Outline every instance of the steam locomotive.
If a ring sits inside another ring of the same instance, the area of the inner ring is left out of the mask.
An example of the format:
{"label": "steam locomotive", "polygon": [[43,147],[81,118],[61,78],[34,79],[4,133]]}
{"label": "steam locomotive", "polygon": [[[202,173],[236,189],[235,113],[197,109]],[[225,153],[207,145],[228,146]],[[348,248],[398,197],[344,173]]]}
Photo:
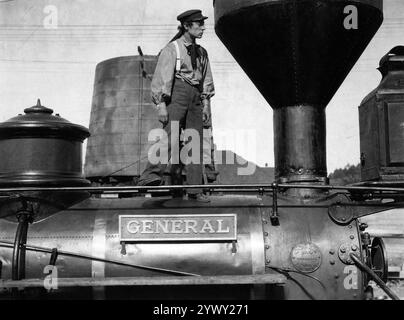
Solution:
{"label": "steam locomotive", "polygon": [[[69,122],[41,104],[25,109],[25,113],[0,124],[0,225],[1,297],[68,298],[146,298],[321,299],[358,299],[371,298],[370,280],[376,281],[392,298],[398,298],[385,284],[387,277],[386,254],[382,238],[371,239],[360,217],[402,206],[403,162],[401,130],[404,84],[404,54],[394,50],[381,61],[382,83],[364,101],[360,108],[361,127],[362,183],[352,186],[330,186],[327,178],[325,126],[325,108],[382,23],[382,0],[319,0],[315,1],[267,0],[215,0],[215,32],[274,110],[274,127],[276,180],[271,184],[227,185],[201,185],[211,196],[211,204],[170,196],[174,192],[182,191],[196,186],[174,185],[137,187],[129,184],[132,178],[140,173],[147,150],[145,138],[155,119],[147,92],[156,59],[149,56],[128,57],[108,60],[97,65],[90,128],[91,136],[87,146],[85,178],[82,171],[82,143],[90,134],[86,128]],[[344,26],[345,8],[353,5],[358,14],[360,28],[350,29]],[[136,161],[136,165],[125,166],[126,161]],[[124,126],[128,119],[136,125]]]}

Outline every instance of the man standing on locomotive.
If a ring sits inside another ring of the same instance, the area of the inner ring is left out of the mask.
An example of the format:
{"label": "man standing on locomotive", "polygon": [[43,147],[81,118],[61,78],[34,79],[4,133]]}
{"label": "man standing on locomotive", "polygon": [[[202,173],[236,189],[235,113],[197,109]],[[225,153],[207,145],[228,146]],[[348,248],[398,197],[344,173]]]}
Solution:
{"label": "man standing on locomotive", "polygon": [[[199,134],[199,141],[192,142],[200,147],[200,157],[198,163],[190,163],[186,165],[186,180],[189,185],[202,185],[203,147],[202,139],[203,135],[203,126],[210,126],[211,120],[210,99],[214,94],[214,86],[207,51],[196,43],[196,39],[202,38],[205,29],[204,22],[207,17],[203,16],[201,10],[188,10],[177,17],[181,24],[178,33],[165,48],[161,51],[151,85],[152,99],[158,109],[159,121],[163,123],[163,129],[167,132],[168,142],[168,153],[173,161],[173,169],[179,160],[179,146],[180,134],[179,130],[172,130],[172,128],[195,129]],[[140,177],[138,185],[162,185],[162,178],[167,165],[163,163],[153,164],[149,161],[148,166]],[[188,198],[194,199],[201,202],[210,202],[209,198],[204,195],[200,189],[188,189]],[[174,141],[177,145],[171,145]]]}

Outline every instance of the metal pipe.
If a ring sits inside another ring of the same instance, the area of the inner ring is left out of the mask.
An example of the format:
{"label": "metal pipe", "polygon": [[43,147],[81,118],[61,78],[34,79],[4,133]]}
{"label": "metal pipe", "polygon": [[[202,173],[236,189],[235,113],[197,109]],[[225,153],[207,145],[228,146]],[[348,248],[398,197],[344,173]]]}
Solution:
{"label": "metal pipe", "polygon": [[28,226],[29,220],[29,216],[28,218],[29,213],[24,212],[20,214],[18,219],[19,221],[17,228],[13,249],[12,266],[12,280],[19,280],[25,278],[25,255],[26,251],[25,246],[27,238]]}
{"label": "metal pipe", "polygon": [[277,181],[281,183],[320,182],[326,183],[327,179],[326,154],[326,125],[325,108],[320,106],[304,105],[294,105],[274,109],[274,135],[275,157],[275,176]]}
{"label": "metal pipe", "polygon": [[351,253],[350,256],[352,260],[358,268],[365,272],[374,280],[389,297],[394,300],[400,300],[400,299],[377,275],[373,270],[372,270],[355,255],[355,254]]}
{"label": "metal pipe", "polygon": [[[42,187],[44,188],[36,187],[12,188],[0,188],[1,193],[35,192],[35,191],[52,192],[57,191],[61,192],[76,191],[85,191],[93,193],[116,192],[127,191],[147,193],[153,191],[160,191],[164,190],[166,191],[182,189],[192,189],[196,188],[203,189],[208,189],[212,191],[226,189],[236,191],[246,189],[257,189],[257,193],[262,189],[266,192],[272,192],[273,188],[273,184],[268,184],[237,184],[231,185],[227,184],[219,185],[184,185],[140,187],[136,186],[114,187]],[[285,188],[308,189],[336,190],[357,191],[404,192],[404,188],[378,187],[341,186],[322,185],[314,184],[298,184],[280,183],[276,186],[281,189]]]}
{"label": "metal pipe", "polygon": [[[136,191],[148,193],[154,191],[167,191],[181,189],[185,189],[183,190],[194,188],[208,189],[212,191],[224,189],[232,189],[237,192],[240,189],[251,189],[256,188],[258,193],[262,189],[267,192],[272,192],[273,188],[273,184],[239,184],[235,185],[183,185],[161,186],[132,186],[110,187],[34,187],[12,188],[0,188],[0,193],[37,192],[35,191],[49,192],[53,192],[57,191],[61,192],[78,191],[85,191],[93,193],[131,191],[136,192]],[[400,192],[404,192],[404,188],[380,187],[338,186],[311,184],[289,184],[281,183],[276,186],[281,189],[284,188],[310,189],[333,190],[360,191]]]}

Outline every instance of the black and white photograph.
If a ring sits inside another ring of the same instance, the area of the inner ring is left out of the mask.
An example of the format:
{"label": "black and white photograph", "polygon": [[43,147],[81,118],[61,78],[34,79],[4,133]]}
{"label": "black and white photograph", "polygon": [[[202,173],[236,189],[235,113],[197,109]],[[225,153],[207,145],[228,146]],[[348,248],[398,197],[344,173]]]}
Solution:
{"label": "black and white photograph", "polygon": [[255,301],[280,300],[404,300],[404,0],[0,0],[0,300],[142,300],[149,319],[250,318]]}

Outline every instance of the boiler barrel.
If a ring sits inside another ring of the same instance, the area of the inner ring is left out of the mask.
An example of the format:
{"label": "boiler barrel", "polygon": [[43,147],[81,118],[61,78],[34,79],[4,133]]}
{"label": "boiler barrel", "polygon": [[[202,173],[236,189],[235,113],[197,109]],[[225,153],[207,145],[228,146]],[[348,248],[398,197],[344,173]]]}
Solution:
{"label": "boiler barrel", "polygon": [[111,175],[116,176],[133,177],[138,176],[144,169],[147,163],[148,137],[150,130],[160,127],[155,110],[152,103],[150,90],[151,80],[157,61],[157,56],[127,56],[107,60],[98,64],[96,68],[94,88],[90,120],[90,127],[91,137],[88,142],[85,165],[85,175],[89,179]]}
{"label": "boiler barrel", "polygon": [[[76,206],[33,224],[29,228],[27,242],[28,246],[36,246],[50,248],[131,264],[202,275],[248,275],[265,273],[264,246],[261,217],[259,213],[260,200],[255,197],[238,198],[216,201],[217,207],[196,207],[171,199],[154,201],[143,198],[129,199],[89,199]],[[207,214],[214,215],[229,214],[236,215],[237,241],[205,241],[181,242],[177,241],[167,242],[134,242],[128,241],[125,245],[120,242],[119,231],[119,215],[147,215],[151,220],[154,215],[164,216],[168,219],[174,215],[202,215],[208,220]],[[170,276],[170,273],[142,268],[136,268],[67,256],[60,254],[56,264],[59,278],[70,278],[93,277],[97,278],[112,277]],[[49,264],[49,254],[27,251],[26,255],[26,278],[41,278],[45,267]],[[164,288],[139,289],[134,287],[128,296],[122,296],[125,289],[121,288],[115,293],[122,298],[136,298],[140,299],[164,296]],[[0,218],[0,241],[12,242],[15,237],[16,223]],[[3,262],[2,273],[5,280],[11,278],[11,261],[12,249],[0,246],[0,258]],[[241,295],[243,299],[249,298],[249,290],[234,291],[232,287],[231,296]],[[190,294],[186,288],[179,288],[178,296],[188,299]],[[214,295],[218,298],[219,292],[211,292],[204,298]],[[168,292],[168,297],[174,297],[174,292]],[[111,290],[106,290],[105,295],[113,294]],[[198,287],[196,292],[206,290]]]}
{"label": "boiler barrel", "polygon": [[[246,196],[211,196],[211,203],[198,205],[194,202],[170,198],[88,199],[68,209],[31,224],[28,231],[27,242],[28,248],[36,247],[49,248],[48,254],[29,250],[26,254],[26,279],[37,279],[43,277],[44,268],[49,264],[51,251],[54,247],[60,252],[56,264],[59,278],[94,278],[151,277],[172,276],[167,270],[203,276],[245,276],[271,274],[276,275],[288,273],[290,278],[282,287],[268,286],[262,293],[260,285],[252,287],[254,295],[282,299],[360,299],[363,295],[363,275],[347,260],[350,252],[356,251],[361,245],[356,221],[338,225],[330,216],[329,207],[347,198],[339,196],[329,197],[323,202],[303,207],[300,202],[278,196],[278,224],[271,222],[272,199],[268,197]],[[192,289],[179,285],[177,294],[164,286],[152,287],[150,291],[134,286],[127,295],[122,287],[115,290],[105,289],[105,297],[136,298],[140,299],[165,297],[163,291],[168,290],[168,297],[186,299],[219,297],[246,299],[250,292],[248,286],[222,288],[205,295],[200,295],[207,290],[212,290],[203,285]],[[17,227],[17,223],[0,218],[0,258],[3,263],[2,270],[2,279],[10,279],[12,274],[12,247]],[[140,266],[136,268],[64,255],[61,251]],[[211,222],[212,230],[196,223],[196,231],[187,228],[186,219]],[[219,221],[226,216],[234,216],[233,223],[224,222],[223,228],[219,228]],[[154,223],[158,219],[171,225],[167,230]],[[226,240],[218,236],[226,228],[235,232],[226,234]],[[127,237],[128,227],[137,238]],[[75,296],[84,293],[85,287],[74,292]],[[355,281],[353,286],[345,285],[350,281]],[[56,294],[67,292],[61,288]],[[183,221],[174,227],[174,221]],[[159,271],[145,267],[164,269]],[[206,239],[208,233],[214,237]]]}

